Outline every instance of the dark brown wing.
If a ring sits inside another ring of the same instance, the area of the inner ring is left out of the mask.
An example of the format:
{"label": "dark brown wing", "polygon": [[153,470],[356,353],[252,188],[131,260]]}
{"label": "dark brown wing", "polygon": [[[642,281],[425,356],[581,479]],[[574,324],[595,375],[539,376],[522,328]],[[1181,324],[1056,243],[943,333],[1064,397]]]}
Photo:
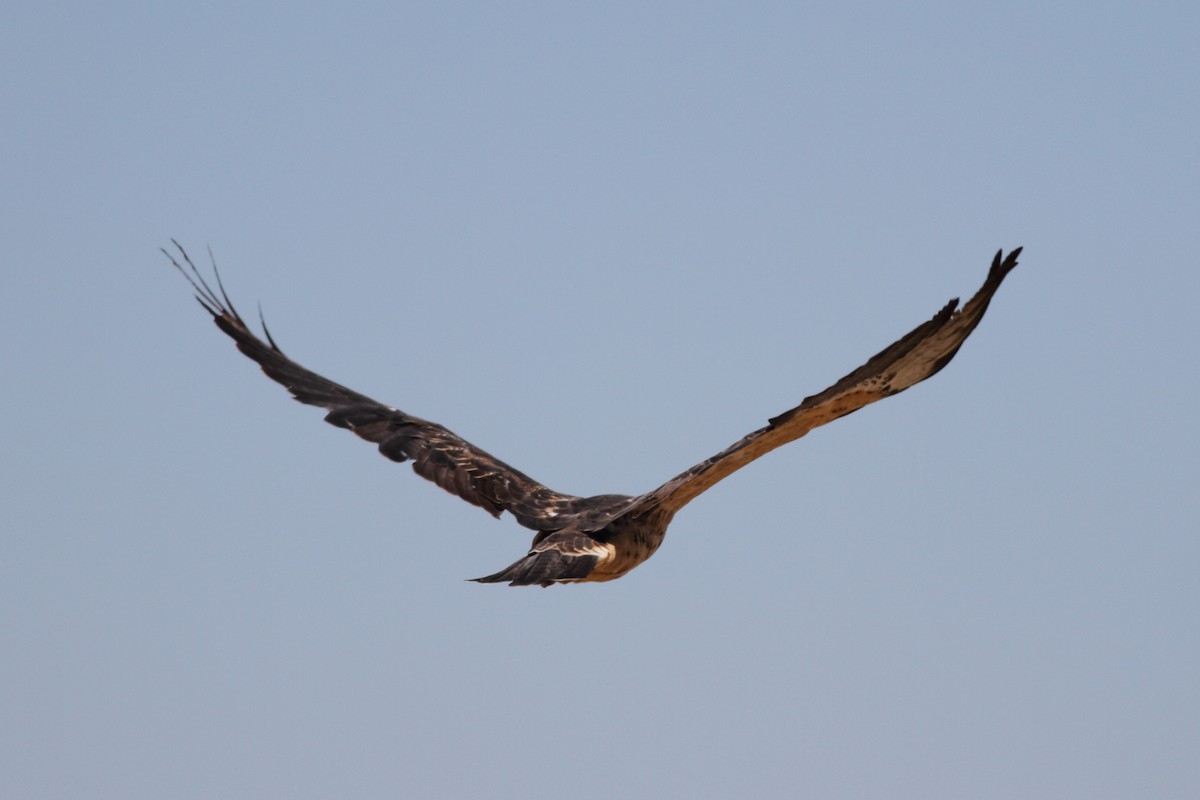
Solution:
{"label": "dark brown wing", "polygon": [[217,326],[236,342],[238,350],[259,364],[266,375],[285,387],[300,402],[328,409],[326,421],[377,444],[382,455],[398,462],[411,460],[415,472],[446,490],[496,516],[507,510],[524,526],[537,530],[556,530],[564,526],[561,520],[587,505],[582,498],[556,493],[437,424],[419,419],[349,389],[304,368],[284,355],[263,323],[264,341],[254,334],[233,307],[214,268],[219,294],[211,289],[181,246],[174,241],[183,265],[170,252],[162,250],[192,285],[202,306],[211,313]]}
{"label": "dark brown wing", "polygon": [[1021,248],[1016,248],[1005,258],[998,251],[982,288],[959,311],[957,298],[951,301],[929,321],[921,325],[824,391],[804,399],[800,405],[770,420],[768,426],[755,431],[726,449],[677,476],[657,489],[636,499],[627,512],[636,515],[655,509],[672,513],[725,477],[775,448],[799,438],[816,428],[872,403],[900,392],[932,376],[946,366],[982,318],[990,301],[1005,277],[1016,265]]}

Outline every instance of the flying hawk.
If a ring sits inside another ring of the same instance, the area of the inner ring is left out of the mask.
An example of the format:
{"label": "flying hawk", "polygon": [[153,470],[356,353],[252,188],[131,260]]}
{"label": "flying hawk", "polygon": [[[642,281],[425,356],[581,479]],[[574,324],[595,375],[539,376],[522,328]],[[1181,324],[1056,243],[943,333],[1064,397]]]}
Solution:
{"label": "flying hawk", "polygon": [[216,325],[269,377],[282,385],[300,402],[328,409],[325,420],[377,445],[383,456],[398,462],[411,461],[416,473],[497,517],[508,510],[520,524],[537,532],[527,553],[511,565],[476,582],[522,585],[608,581],[621,577],[655,553],[673,516],[687,503],[725,477],[768,452],[838,418],[913,386],[944,368],[978,324],[1006,275],[1016,266],[1020,249],[996,254],[982,288],[960,310],[954,298],[929,320],[892,344],[828,388],[803,400],[799,405],[769,420],[768,424],[646,494],[579,497],[555,492],[439,425],[410,415],[342,386],[303,367],[284,355],[262,321],[262,339],[253,332],[234,308],[213,265],[218,292],[214,292],[181,246],[173,241],[183,264],[164,248],[163,252],[194,288],[198,301],[212,316]]}

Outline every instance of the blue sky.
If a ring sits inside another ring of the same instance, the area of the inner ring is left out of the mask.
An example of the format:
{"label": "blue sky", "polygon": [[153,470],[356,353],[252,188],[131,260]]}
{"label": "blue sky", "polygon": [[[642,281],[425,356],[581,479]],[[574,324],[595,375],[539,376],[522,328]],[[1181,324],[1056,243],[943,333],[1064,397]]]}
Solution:
{"label": "blue sky", "polygon": [[[0,795],[25,798],[622,797],[1184,798],[1200,794],[1200,606],[1196,423],[1200,217],[1198,10],[1189,3],[861,4],[86,4],[66,2],[11,10],[1,33],[0,226],[6,270],[0,344],[7,377],[0,437]],[[248,312],[260,301],[282,347],[302,364],[411,413],[438,421],[554,488],[577,494],[644,492],[827,385],[955,297],[976,290],[996,249],[1025,245],[1024,258],[953,365],[928,383],[814,433],[735,474],[681,512],[656,557],[615,584],[524,590],[464,583],[521,555],[529,533],[448,496],[288,399],[214,329],[157,249],[174,236],[202,258],[211,245],[233,299]]]}

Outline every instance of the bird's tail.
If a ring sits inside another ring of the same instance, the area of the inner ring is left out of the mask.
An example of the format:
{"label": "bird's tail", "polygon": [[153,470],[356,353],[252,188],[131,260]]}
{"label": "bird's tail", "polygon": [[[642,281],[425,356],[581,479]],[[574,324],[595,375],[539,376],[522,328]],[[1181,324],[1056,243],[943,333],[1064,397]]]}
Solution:
{"label": "bird's tail", "polygon": [[538,585],[545,587],[564,582],[578,582],[586,579],[599,561],[598,556],[593,554],[570,555],[555,549],[533,550],[522,558],[504,569],[491,575],[470,580],[482,583],[500,583],[507,582],[511,586]]}

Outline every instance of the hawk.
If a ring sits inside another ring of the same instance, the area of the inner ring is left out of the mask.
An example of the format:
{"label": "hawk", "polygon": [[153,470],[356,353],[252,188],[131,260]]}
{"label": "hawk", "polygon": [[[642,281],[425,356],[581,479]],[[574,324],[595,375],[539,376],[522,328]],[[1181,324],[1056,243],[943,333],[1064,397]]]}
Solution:
{"label": "hawk", "polygon": [[519,524],[536,532],[528,552],[508,567],[474,581],[515,586],[607,581],[621,577],[656,553],[675,514],[698,495],[753,460],[828,423],[925,380],[946,366],[981,320],[997,289],[1016,264],[1022,248],[997,252],[981,289],[961,308],[954,298],[933,316],[825,390],[803,399],[799,405],[770,419],[767,424],[645,494],[634,496],[611,494],[581,497],[556,492],[439,425],[379,402],[302,367],[283,353],[260,316],[261,337],[249,327],[230,301],[213,262],[216,292],[179,244],[173,241],[178,255],[162,250],[195,290],[197,299],[243,354],[258,363],[265,375],[284,386],[298,402],[327,409],[325,421],[377,445],[381,454],[396,462],[410,461],[415,472],[453,494],[497,517],[507,510]]}

